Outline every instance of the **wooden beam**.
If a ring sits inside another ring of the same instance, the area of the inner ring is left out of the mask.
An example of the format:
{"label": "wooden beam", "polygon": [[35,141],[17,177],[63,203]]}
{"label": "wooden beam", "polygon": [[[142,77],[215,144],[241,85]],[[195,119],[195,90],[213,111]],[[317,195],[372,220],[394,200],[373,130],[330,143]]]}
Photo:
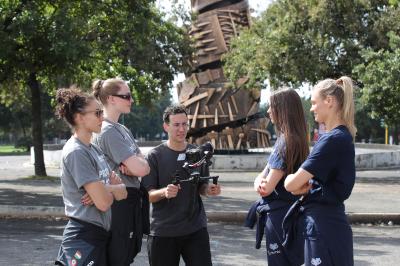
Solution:
{"label": "wooden beam", "polygon": [[182,103],[185,107],[186,107],[204,98],[208,96],[208,92],[204,92],[204,93],[199,94]]}
{"label": "wooden beam", "polygon": [[195,107],[195,112],[193,116],[193,119],[191,124],[191,128],[195,128],[196,123],[197,119],[198,112],[199,108],[200,102],[197,102],[196,109]]}

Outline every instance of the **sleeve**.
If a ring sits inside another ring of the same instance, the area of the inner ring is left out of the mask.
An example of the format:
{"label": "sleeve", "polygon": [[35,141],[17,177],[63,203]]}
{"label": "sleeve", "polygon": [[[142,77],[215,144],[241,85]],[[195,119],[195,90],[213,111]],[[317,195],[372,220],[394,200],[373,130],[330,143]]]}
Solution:
{"label": "sleeve", "polygon": [[285,147],[284,143],[280,142],[278,142],[275,146],[273,151],[270,155],[268,160],[268,164],[270,169],[275,169],[284,170],[286,169],[286,165],[284,157]]}
{"label": "sleeve", "polygon": [[78,187],[78,188],[82,188],[85,184],[93,182],[100,181],[99,174],[96,165],[95,161],[91,159],[89,154],[83,150],[79,149],[74,151],[67,156],[65,160],[66,165],[69,171]]}
{"label": "sleeve", "polygon": [[146,157],[147,160],[150,168],[150,173],[146,176],[142,177],[141,183],[145,188],[148,191],[152,189],[159,189],[158,172],[158,165],[156,155],[154,151],[150,151]]}
{"label": "sleeve", "polygon": [[300,167],[312,174],[316,179],[324,183],[328,181],[330,172],[333,170],[337,163],[337,154],[339,154],[338,149],[340,147],[333,138],[325,138],[319,140],[314,147],[312,151],[306,160]]}
{"label": "sleeve", "polygon": [[100,147],[110,160],[119,165],[119,164],[127,159],[131,156],[138,154],[139,149],[135,142],[134,147],[130,147],[119,132],[115,128],[111,128],[108,130],[103,132],[100,139]]}

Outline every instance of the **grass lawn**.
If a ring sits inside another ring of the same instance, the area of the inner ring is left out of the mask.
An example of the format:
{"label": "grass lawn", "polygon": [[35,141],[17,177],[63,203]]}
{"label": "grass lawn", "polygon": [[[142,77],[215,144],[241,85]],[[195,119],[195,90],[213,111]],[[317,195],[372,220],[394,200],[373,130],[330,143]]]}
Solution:
{"label": "grass lawn", "polygon": [[0,156],[3,155],[26,155],[30,153],[28,152],[27,152],[22,148],[16,148],[12,145],[0,145]]}

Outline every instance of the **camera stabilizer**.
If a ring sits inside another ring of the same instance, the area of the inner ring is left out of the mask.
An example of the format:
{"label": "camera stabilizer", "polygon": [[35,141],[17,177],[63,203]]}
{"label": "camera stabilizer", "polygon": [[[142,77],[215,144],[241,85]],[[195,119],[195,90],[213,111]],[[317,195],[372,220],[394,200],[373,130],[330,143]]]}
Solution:
{"label": "camera stabilizer", "polygon": [[[188,214],[189,219],[193,218],[195,211],[195,205],[198,200],[199,195],[198,194],[199,184],[204,184],[210,180],[212,180],[213,184],[218,184],[218,180],[219,176],[209,176],[209,172],[208,167],[212,164],[211,159],[213,155],[213,148],[210,142],[207,142],[199,147],[187,150],[185,154],[186,154],[186,160],[182,167],[182,169],[190,176],[185,179],[180,178],[179,170],[176,170],[172,182],[172,184],[176,185],[187,182],[190,183],[194,191],[193,195],[190,199]],[[205,174],[207,176],[201,176],[201,174]]]}
{"label": "camera stabilizer", "polygon": [[199,183],[200,181],[204,181],[212,179],[214,184],[218,184],[218,180],[219,176],[201,176],[200,172],[204,172],[208,173],[208,167],[212,164],[211,159],[213,155],[213,148],[210,142],[208,142],[197,148],[190,149],[186,151],[186,161],[182,167],[187,174],[188,172],[189,178],[185,179],[180,178],[179,170],[176,171],[172,182],[175,185],[185,182]]}

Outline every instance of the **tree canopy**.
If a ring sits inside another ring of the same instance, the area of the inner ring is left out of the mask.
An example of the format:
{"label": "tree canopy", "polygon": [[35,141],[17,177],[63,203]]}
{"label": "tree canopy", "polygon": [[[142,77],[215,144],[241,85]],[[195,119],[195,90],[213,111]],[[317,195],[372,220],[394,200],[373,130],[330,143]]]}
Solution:
{"label": "tree canopy", "polygon": [[273,89],[283,86],[298,88],[305,84],[314,84],[319,80],[327,78],[337,78],[343,75],[351,76],[356,82],[360,89],[360,94],[364,109],[370,111],[375,118],[384,118],[387,125],[395,125],[400,121],[399,116],[399,73],[400,65],[398,36],[400,35],[400,10],[399,1],[329,0],[277,0],[272,3],[260,18],[256,19],[251,28],[243,31],[240,36],[233,40],[231,44],[231,50],[224,58],[224,72],[228,77],[233,82],[244,76],[249,78],[243,88],[260,88],[264,86],[264,81],[268,79]]}
{"label": "tree canopy", "polygon": [[0,101],[8,105],[18,102],[25,106],[31,103],[33,144],[35,149],[35,174],[45,175],[42,151],[42,125],[41,96],[45,93],[53,96],[56,89],[74,84],[88,88],[94,78],[106,78],[118,76],[129,82],[136,101],[147,102],[158,99],[158,94],[170,88],[173,77],[183,66],[183,55],[188,53],[187,40],[182,30],[173,23],[163,19],[163,14],[154,6],[154,1],[144,0],[131,1],[125,0],[87,1],[35,0],[8,0],[0,2],[0,77]]}
{"label": "tree canopy", "polygon": [[355,66],[363,62],[361,51],[367,48],[376,49],[385,49],[389,47],[389,38],[386,34],[391,30],[398,33],[400,29],[400,18],[397,4],[392,5],[387,1],[365,1],[327,0],[317,1],[295,0],[278,0],[273,3],[252,26],[249,30],[244,31],[231,45],[232,49],[225,58],[225,72],[232,81],[244,76],[249,76],[250,80],[246,85],[248,88],[259,87],[264,79],[269,79],[273,87],[278,87],[282,85],[297,87],[304,83],[315,84],[318,80],[329,77],[338,77],[342,75],[351,75]]}

